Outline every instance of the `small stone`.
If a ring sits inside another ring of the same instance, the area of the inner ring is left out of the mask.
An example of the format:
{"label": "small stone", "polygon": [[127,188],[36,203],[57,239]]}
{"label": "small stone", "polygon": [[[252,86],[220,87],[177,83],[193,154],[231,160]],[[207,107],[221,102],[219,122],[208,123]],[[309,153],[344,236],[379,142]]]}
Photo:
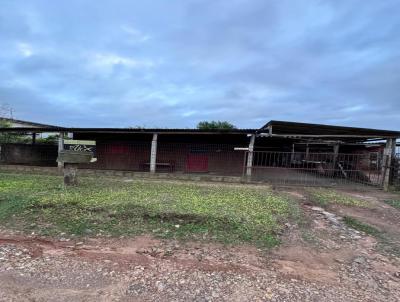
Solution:
{"label": "small stone", "polygon": [[320,207],[315,207],[314,205],[311,209],[311,210],[320,212],[324,212],[324,209]]}
{"label": "small stone", "polygon": [[157,281],[156,283],[156,287],[158,291],[163,291],[165,287],[165,286],[161,281]]}
{"label": "small stone", "polygon": [[84,232],[86,235],[89,235],[93,233],[94,232],[90,229],[85,229]]}
{"label": "small stone", "polygon": [[353,260],[355,263],[361,264],[365,264],[366,261],[364,257],[359,256],[357,257]]}

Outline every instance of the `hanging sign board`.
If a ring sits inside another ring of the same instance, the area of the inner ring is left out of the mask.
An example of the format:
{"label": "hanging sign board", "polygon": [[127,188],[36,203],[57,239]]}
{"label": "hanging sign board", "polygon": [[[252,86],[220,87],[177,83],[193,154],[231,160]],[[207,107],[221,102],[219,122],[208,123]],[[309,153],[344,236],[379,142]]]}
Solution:
{"label": "hanging sign board", "polygon": [[89,152],[94,154],[92,155],[95,155],[96,149],[96,143],[95,141],[83,140],[70,140],[66,139],[68,140],[64,140],[64,150],[74,151],[81,152]]}

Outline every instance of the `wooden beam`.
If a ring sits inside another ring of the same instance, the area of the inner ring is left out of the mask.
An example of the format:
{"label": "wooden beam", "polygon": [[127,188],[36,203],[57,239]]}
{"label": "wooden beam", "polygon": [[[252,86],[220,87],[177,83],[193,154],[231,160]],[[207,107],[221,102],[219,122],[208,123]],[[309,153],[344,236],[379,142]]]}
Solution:
{"label": "wooden beam", "polygon": [[343,167],[340,163],[338,164],[337,161],[338,160],[340,144],[334,144],[333,147],[333,162],[332,171],[332,175],[334,175],[336,168],[337,163],[338,165],[340,170],[341,170],[342,174],[347,178],[347,174],[345,172]]}
{"label": "wooden beam", "polygon": [[391,174],[393,167],[393,159],[395,155],[396,147],[396,140],[397,139],[393,138],[391,139],[387,139],[386,146],[384,150],[383,165],[383,190],[388,191],[389,189],[392,173]]}
{"label": "wooden beam", "polygon": [[252,173],[253,159],[253,155],[255,140],[256,136],[254,134],[252,135],[251,136],[248,150],[248,154],[246,166],[246,175],[247,177],[251,177]]}
{"label": "wooden beam", "polygon": [[310,151],[309,153],[310,150],[308,142],[306,145],[306,150],[305,159],[308,160],[309,160],[309,155]]}
{"label": "wooden beam", "polygon": [[333,168],[334,169],[336,168],[336,164],[339,153],[339,149],[340,145],[339,144],[335,144],[333,147],[333,151],[334,155],[333,160],[334,165]]}
{"label": "wooden beam", "polygon": [[259,133],[259,136],[266,137],[273,137],[294,138],[367,138],[375,139],[388,138],[396,138],[392,136],[383,136],[363,135],[345,135],[341,134],[329,135],[320,135],[300,134],[275,134],[263,133]]}
{"label": "wooden beam", "polygon": [[156,171],[156,166],[157,148],[157,143],[158,135],[159,134],[155,133],[153,135],[151,146],[150,164],[150,173],[155,173]]}

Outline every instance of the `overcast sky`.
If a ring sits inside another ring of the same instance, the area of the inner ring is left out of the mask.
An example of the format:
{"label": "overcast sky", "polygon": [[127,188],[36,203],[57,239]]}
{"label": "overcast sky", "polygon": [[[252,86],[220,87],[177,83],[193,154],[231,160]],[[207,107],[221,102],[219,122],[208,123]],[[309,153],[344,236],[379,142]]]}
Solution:
{"label": "overcast sky", "polygon": [[393,129],[400,130],[400,1],[312,0],[210,0],[94,1],[84,0],[34,1],[0,0],[0,103],[7,103],[13,107],[15,118],[65,126],[122,127],[135,126],[160,127],[194,127],[200,120],[227,120],[242,128],[259,127],[271,119]]}

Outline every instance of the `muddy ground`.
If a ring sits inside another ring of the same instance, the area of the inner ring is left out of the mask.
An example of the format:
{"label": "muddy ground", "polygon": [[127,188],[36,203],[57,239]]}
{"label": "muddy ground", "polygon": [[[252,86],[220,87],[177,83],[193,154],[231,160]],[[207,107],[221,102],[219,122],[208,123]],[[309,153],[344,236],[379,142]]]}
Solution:
{"label": "muddy ground", "polygon": [[[305,218],[302,223],[287,224],[280,246],[270,251],[262,250],[252,246],[229,247],[217,244],[160,240],[147,236],[132,238],[69,238],[62,234],[56,238],[39,237],[34,234],[28,236],[8,229],[0,228],[0,301],[342,301],[400,301],[400,259],[398,251],[400,244],[400,211],[384,203],[384,199],[399,198],[379,191],[347,191],[346,193],[367,200],[372,206],[368,208],[345,207],[337,205],[322,209],[309,202],[306,192],[300,189],[280,189],[300,203]],[[341,218],[346,215],[350,215],[375,227],[385,234],[385,240],[367,235],[346,226]]]}

